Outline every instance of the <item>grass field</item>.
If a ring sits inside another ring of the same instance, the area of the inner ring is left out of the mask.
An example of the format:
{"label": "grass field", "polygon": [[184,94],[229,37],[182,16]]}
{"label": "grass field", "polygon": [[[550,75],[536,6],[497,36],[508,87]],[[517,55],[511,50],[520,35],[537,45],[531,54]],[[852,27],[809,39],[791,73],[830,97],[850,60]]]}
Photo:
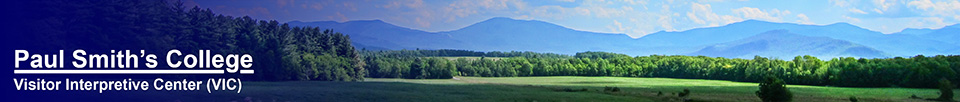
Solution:
{"label": "grass field", "polygon": [[[218,92],[211,94],[204,92],[132,92],[93,94],[86,92],[79,94],[65,93],[78,96],[66,98],[103,100],[97,96],[118,96],[105,101],[234,101],[243,102],[247,101],[258,102],[300,102],[304,101],[339,102],[371,101],[380,102],[484,102],[669,102],[681,100],[674,94],[684,89],[689,89],[692,93],[688,98],[694,101],[738,102],[756,102],[761,101],[753,94],[757,89],[757,83],[753,83],[692,79],[604,77],[590,77],[560,76],[558,77],[502,77],[498,78],[460,77],[456,79],[381,79],[369,78],[363,82],[335,82],[313,81],[269,82],[244,82],[242,93]],[[855,88],[789,85],[790,90],[794,93],[794,102],[848,102],[848,97],[855,96],[861,101],[872,102],[879,102],[926,101],[917,99],[908,99],[912,94],[925,98],[933,98],[938,96],[938,89],[886,88]],[[622,88],[619,92],[603,92],[605,86]],[[568,92],[563,89],[570,89],[575,90],[586,89],[589,91]],[[663,96],[658,96],[657,92],[662,92]]]}
{"label": "grass field", "polygon": [[[623,88],[623,92],[613,94],[618,95],[627,95],[660,99],[665,98],[656,96],[656,92],[671,93],[675,93],[685,89],[690,89],[693,94],[689,97],[694,100],[711,101],[760,101],[754,93],[758,88],[758,83],[736,82],[717,80],[687,79],[657,78],[636,78],[614,77],[586,77],[563,76],[559,77],[516,77],[494,78],[482,78],[470,77],[458,78],[462,81],[469,83],[499,84],[514,85],[528,85],[554,87],[561,87],[599,89],[606,86]],[[850,96],[855,96],[861,101],[925,101],[919,100],[909,99],[910,95],[915,95],[926,98],[933,98],[938,96],[938,89],[892,88],[860,88],[838,87],[811,86],[801,85],[787,85],[794,94],[794,100],[803,102],[810,101],[834,101],[847,102]],[[955,95],[955,99],[960,98]]]}

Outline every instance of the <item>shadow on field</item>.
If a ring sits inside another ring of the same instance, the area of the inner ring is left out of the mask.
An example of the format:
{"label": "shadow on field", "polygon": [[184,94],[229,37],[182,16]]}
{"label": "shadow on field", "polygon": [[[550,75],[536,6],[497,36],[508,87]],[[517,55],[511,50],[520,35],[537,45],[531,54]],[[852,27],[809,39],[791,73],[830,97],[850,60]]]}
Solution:
{"label": "shadow on field", "polygon": [[[535,102],[591,102],[664,102],[689,101],[724,102],[757,102],[761,100],[753,93],[759,89],[754,86],[673,86],[625,87],[613,86],[620,82],[592,81],[570,82],[581,84],[593,84],[576,86],[545,85],[501,84],[487,84],[452,82],[448,80],[433,81],[427,80],[407,80],[403,82],[338,82],[314,81],[262,82],[245,82],[241,94],[234,91],[216,91],[208,94],[204,85],[200,90],[190,91],[156,91],[152,88],[148,91],[105,91],[101,94],[96,91],[19,91],[13,101],[109,101],[172,102],[286,102],[320,101],[325,102]],[[794,101],[803,102],[849,102],[847,95],[831,96],[822,96],[821,90],[791,87],[790,89],[794,92]],[[889,101],[899,102],[906,101],[922,101],[924,100],[861,98],[858,101],[880,102]],[[690,94],[682,97],[679,94],[685,89],[690,89]],[[601,86],[608,84],[612,86]]]}
{"label": "shadow on field", "polygon": [[101,94],[96,91],[26,91],[16,96],[29,97],[45,97],[43,98],[17,98],[12,101],[129,101],[152,102],[193,102],[197,101],[208,102],[227,102],[231,101],[242,102],[300,102],[304,101],[341,102],[456,102],[473,101],[496,102],[528,102],[537,101],[542,102],[559,101],[578,102],[582,101],[615,102],[637,101],[644,102],[655,101],[647,98],[631,96],[606,94],[599,92],[592,92],[598,88],[589,88],[590,92],[558,92],[550,88],[538,86],[501,85],[489,84],[428,84],[397,82],[334,82],[312,81],[291,81],[289,82],[245,82],[241,93],[226,91],[216,91],[208,94],[205,87],[199,90],[191,91],[156,91],[152,88],[148,91],[105,91]]}
{"label": "shadow on field", "polygon": [[[755,91],[760,90],[755,86],[661,86],[639,87],[619,87],[612,85],[605,87],[588,87],[566,86],[536,86],[539,87],[545,87],[563,91],[567,90],[590,89],[585,92],[594,92],[617,96],[627,96],[645,98],[665,102],[730,102],[761,102],[760,98],[756,96]],[[850,102],[850,96],[858,97],[858,101],[865,102],[934,102],[929,100],[917,99],[906,99],[910,95],[900,95],[903,97],[884,97],[880,98],[872,97],[864,97],[854,94],[850,95],[838,93],[822,92],[822,90],[815,90],[810,88],[796,87],[789,87],[793,95],[793,102]],[[934,97],[936,93],[929,90],[929,92],[917,92],[927,97]],[[683,96],[680,95],[684,89],[690,90],[690,94]],[[609,88],[615,88],[620,89],[617,91],[610,91]],[[579,91],[565,91],[568,92],[581,92]]]}
{"label": "shadow on field", "polygon": [[576,82],[567,82],[565,83],[574,84],[610,84],[621,83],[623,82],[611,81],[580,81]]}

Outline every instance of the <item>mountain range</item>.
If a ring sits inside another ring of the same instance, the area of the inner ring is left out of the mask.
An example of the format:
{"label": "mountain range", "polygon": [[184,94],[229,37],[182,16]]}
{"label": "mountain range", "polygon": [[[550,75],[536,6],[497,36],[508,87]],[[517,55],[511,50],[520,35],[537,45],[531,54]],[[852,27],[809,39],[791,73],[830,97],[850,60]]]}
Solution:
{"label": "mountain range", "polygon": [[349,35],[357,49],[376,50],[422,49],[457,49],[483,51],[527,51],[569,54],[587,51],[600,51],[622,53],[632,55],[697,55],[734,58],[752,58],[756,56],[787,58],[799,55],[810,55],[820,57],[848,57],[879,58],[903,56],[949,54],[960,54],[960,24],[948,26],[938,29],[905,29],[899,33],[886,34],[861,28],[847,23],[838,23],[826,25],[808,25],[788,23],[779,23],[754,20],[749,20],[716,27],[699,28],[674,32],[661,31],[638,38],[632,38],[624,34],[601,33],[575,30],[547,22],[534,20],[520,20],[502,17],[495,17],[457,30],[437,32],[430,32],[401,27],[378,20],[366,20],[341,22],[325,21],[309,22],[293,21],[287,23],[293,26],[305,26],[329,29]]}
{"label": "mountain range", "polygon": [[773,30],[755,35],[747,38],[734,41],[707,46],[700,50],[687,55],[708,55],[717,57],[738,58],[748,58],[757,55],[762,55],[767,57],[784,58],[791,58],[800,55],[809,55],[821,57],[844,57],[848,56],[867,57],[883,57],[886,55],[881,51],[862,45],[843,40],[840,40],[827,37],[814,37],[801,35],[792,33],[785,30]]}

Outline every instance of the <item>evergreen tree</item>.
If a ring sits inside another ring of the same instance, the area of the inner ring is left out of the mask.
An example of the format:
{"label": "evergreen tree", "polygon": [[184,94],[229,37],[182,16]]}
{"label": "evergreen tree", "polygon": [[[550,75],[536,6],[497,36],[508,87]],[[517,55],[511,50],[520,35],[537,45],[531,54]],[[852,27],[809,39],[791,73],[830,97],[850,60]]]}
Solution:
{"label": "evergreen tree", "polygon": [[768,76],[758,85],[760,86],[760,90],[755,92],[759,98],[760,97],[763,102],[788,102],[792,100],[792,93],[786,88],[786,84],[781,80],[780,79],[773,76]]}

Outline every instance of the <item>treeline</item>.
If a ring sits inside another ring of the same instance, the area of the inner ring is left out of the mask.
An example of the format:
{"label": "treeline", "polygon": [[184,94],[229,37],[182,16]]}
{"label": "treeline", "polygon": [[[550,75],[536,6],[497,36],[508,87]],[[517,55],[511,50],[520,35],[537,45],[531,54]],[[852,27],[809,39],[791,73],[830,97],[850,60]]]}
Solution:
{"label": "treeline", "polygon": [[615,53],[605,52],[595,52],[589,51],[587,52],[582,52],[576,53],[574,57],[579,58],[598,59],[598,58],[603,59],[619,58],[626,57],[631,57],[628,55]]}
{"label": "treeline", "polygon": [[[631,57],[620,54],[600,52],[585,52],[576,54],[577,58],[549,58],[513,57],[496,60],[485,58],[476,59],[462,58],[451,60],[441,58],[421,56],[415,57],[405,57],[368,55],[364,58],[368,63],[369,77],[382,78],[448,78],[445,73],[456,73],[452,76],[508,77],[521,76],[608,76],[631,77],[657,77],[703,79],[727,80],[749,82],[758,82],[766,76],[775,76],[781,78],[788,84],[819,85],[859,87],[906,87],[935,88],[937,79],[946,78],[957,83],[959,79],[956,72],[960,70],[960,56],[953,55],[949,56],[940,55],[929,57],[920,55],[909,58],[902,57],[879,59],[870,59],[846,57],[824,60],[811,56],[798,56],[790,60],[772,59],[758,56],[752,59],[731,59],[719,57],[691,56],[670,56],[656,55]],[[412,76],[430,76],[439,74],[443,77],[409,77]]]}
{"label": "treeline", "polygon": [[[214,53],[241,53],[253,55],[256,61],[252,68],[256,71],[254,75],[244,75],[245,80],[316,80],[341,81],[360,81],[365,75],[364,64],[361,59],[360,55],[351,44],[348,36],[328,30],[324,30],[314,27],[291,27],[284,23],[273,21],[256,20],[246,16],[242,17],[234,17],[217,14],[208,9],[202,9],[195,7],[187,9],[179,2],[166,2],[169,0],[148,0],[140,1],[112,0],[45,0],[43,1],[27,2],[25,12],[30,12],[26,20],[25,34],[16,36],[23,36],[20,43],[25,44],[20,48],[46,50],[65,49],[80,49],[100,51],[106,51],[116,49],[143,49],[147,51],[165,51],[176,49],[190,53],[201,49],[210,50]],[[147,52],[151,53],[164,53],[162,52]],[[166,68],[166,66],[161,66],[157,68]]]}
{"label": "treeline", "polygon": [[[529,76],[533,71],[533,66],[511,66],[514,65],[523,65],[513,58],[505,60],[496,60],[486,59],[486,57],[506,57],[529,58],[557,59],[566,58],[572,58],[571,56],[559,54],[546,53],[524,52],[515,51],[507,52],[501,52],[497,51],[489,52],[483,52],[463,50],[448,50],[407,50],[385,51],[363,51],[364,61],[370,63],[364,68],[375,68],[373,69],[367,69],[368,77],[381,78],[397,78],[420,79],[441,79],[450,78],[454,76],[479,76],[494,77],[517,76]],[[456,57],[458,56],[479,56],[479,59],[460,58],[453,61],[443,58],[437,57]]]}
{"label": "treeline", "polygon": [[526,51],[523,52],[519,51],[515,51],[505,52],[497,51],[485,52],[465,50],[444,49],[436,50],[422,50],[418,49],[416,50],[405,50],[383,51],[365,51],[361,52],[364,56],[395,57],[451,57],[466,56],[489,57],[521,57],[544,58],[572,58],[572,56],[564,55],[560,54],[546,53],[541,53]]}

